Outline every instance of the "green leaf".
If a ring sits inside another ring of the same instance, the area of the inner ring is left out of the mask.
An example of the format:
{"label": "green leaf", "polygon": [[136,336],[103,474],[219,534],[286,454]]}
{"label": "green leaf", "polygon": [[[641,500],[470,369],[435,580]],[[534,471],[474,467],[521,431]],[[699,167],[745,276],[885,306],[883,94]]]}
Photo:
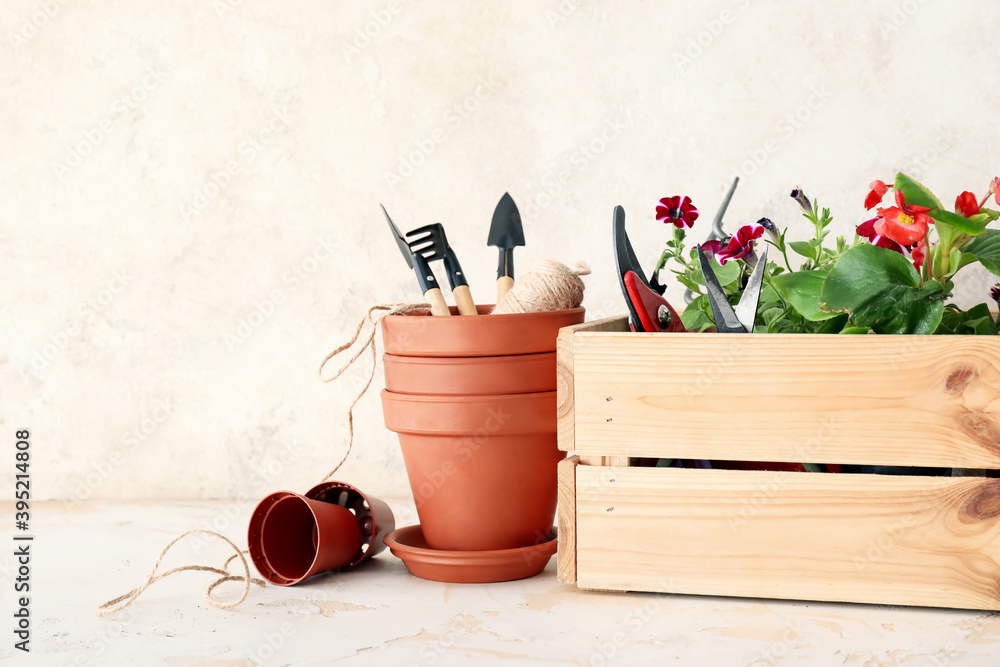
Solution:
{"label": "green leaf", "polygon": [[794,252],[807,259],[813,259],[815,256],[815,248],[810,242],[794,241],[787,244]]}
{"label": "green leaf", "polygon": [[693,280],[686,275],[678,274],[677,277],[678,282],[679,282],[686,287],[694,291],[699,291],[703,285]]}
{"label": "green leaf", "polygon": [[1000,218],[1000,212],[992,209],[986,208],[980,208],[980,214],[986,215],[989,221],[994,221]]}
{"label": "green leaf", "polygon": [[838,314],[834,312],[826,312],[820,309],[819,302],[819,297],[826,275],[826,271],[804,271],[785,274],[772,278],[772,284],[781,294],[783,298],[793,306],[798,313],[808,320],[813,321],[822,321],[836,317]]}
{"label": "green leaf", "polygon": [[986,225],[989,221],[989,217],[981,214],[968,218],[959,214],[944,210],[932,210],[928,215],[938,223],[947,225],[964,234],[972,236],[978,236],[984,233]]}
{"label": "green leaf", "polygon": [[988,229],[981,235],[976,238],[962,249],[964,254],[973,256],[976,259],[987,269],[995,275],[1000,275],[1000,230]]}
{"label": "green leaf", "polygon": [[921,287],[918,272],[901,254],[878,246],[860,245],[845,252],[830,271],[820,291],[819,306],[824,311],[849,314],[849,322],[854,327],[869,328],[877,333],[916,334],[933,333],[942,319],[944,294],[942,285],[934,281],[929,281]]}
{"label": "green leaf", "polygon": [[866,327],[847,327],[838,332],[841,334],[867,334],[871,331]]}
{"label": "green leaf", "polygon": [[[741,271],[741,266],[739,262],[734,260],[728,261],[726,265],[720,265],[715,258],[710,258],[709,262],[712,267],[720,285],[724,287],[733,283],[740,278]],[[704,277],[700,268],[691,271],[690,278],[699,285],[705,286]]]}
{"label": "green leaf", "polygon": [[710,308],[710,302],[706,294],[698,296],[689,303],[681,316],[682,322],[685,328],[690,331],[702,331],[710,327],[714,326],[714,322],[705,311]]}
{"label": "green leaf", "polygon": [[907,205],[915,205],[927,207],[932,211],[943,209],[941,202],[924,186],[915,180],[900,172],[896,174],[895,184],[895,188],[902,192]]}
{"label": "green leaf", "polygon": [[848,316],[845,314],[841,314],[823,323],[815,333],[830,334],[840,333],[848,323]]}

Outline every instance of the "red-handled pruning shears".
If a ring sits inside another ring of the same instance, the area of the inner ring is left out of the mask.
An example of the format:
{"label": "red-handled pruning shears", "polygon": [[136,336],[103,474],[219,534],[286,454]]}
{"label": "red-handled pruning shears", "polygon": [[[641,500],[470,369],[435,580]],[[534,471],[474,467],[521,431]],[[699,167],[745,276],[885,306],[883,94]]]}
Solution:
{"label": "red-handled pruning shears", "polygon": [[632,330],[638,332],[682,332],[686,331],[677,312],[662,295],[662,289],[658,291],[652,288],[641,269],[625,230],[625,213],[623,207],[615,206],[613,217],[613,230],[617,271],[622,292],[629,310]]}

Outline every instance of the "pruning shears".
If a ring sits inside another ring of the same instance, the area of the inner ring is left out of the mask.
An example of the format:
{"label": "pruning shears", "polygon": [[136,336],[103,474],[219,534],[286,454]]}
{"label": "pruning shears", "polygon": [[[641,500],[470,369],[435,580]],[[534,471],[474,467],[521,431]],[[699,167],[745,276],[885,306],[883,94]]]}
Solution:
{"label": "pruning shears", "polygon": [[655,289],[646,278],[637,259],[625,229],[625,213],[623,207],[616,205],[613,215],[613,231],[616,265],[620,286],[629,310],[631,329],[637,332],[682,332],[686,331],[677,312],[662,295],[663,289]]}
{"label": "pruning shears", "polygon": [[[723,218],[732,198],[740,178],[736,176],[714,218],[711,231],[705,242],[715,240],[724,241],[727,237],[722,225]],[[684,294],[685,303],[690,303],[694,297],[694,293],[689,287]]]}
{"label": "pruning shears", "polygon": [[767,248],[765,245],[735,309],[730,303],[711,266],[707,257],[701,248],[697,249],[709,299],[713,312],[717,331],[721,333],[753,333],[765,269],[767,262]]}

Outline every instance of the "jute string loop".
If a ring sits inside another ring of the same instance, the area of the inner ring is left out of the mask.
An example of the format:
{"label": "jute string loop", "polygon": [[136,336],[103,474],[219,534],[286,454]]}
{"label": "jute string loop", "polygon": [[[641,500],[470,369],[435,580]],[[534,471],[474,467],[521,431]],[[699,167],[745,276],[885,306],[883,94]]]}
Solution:
{"label": "jute string loop", "polygon": [[[265,581],[250,576],[250,568],[245,556],[246,550],[241,551],[233,542],[219,533],[211,530],[198,529],[185,532],[172,540],[160,553],[144,583],[124,594],[100,605],[97,611],[99,616],[112,614],[131,605],[144,591],[157,581],[178,572],[185,571],[208,571],[222,576],[207,587],[206,595],[210,604],[221,609],[231,609],[242,603],[248,596],[251,583],[264,588]],[[372,367],[366,383],[348,409],[348,423],[349,437],[347,449],[339,462],[321,481],[326,481],[343,465],[351,451],[354,439],[353,418],[353,409],[368,390],[374,378],[377,360],[375,341],[378,320],[387,315],[402,314],[415,310],[429,308],[428,304],[407,304],[395,303],[372,306],[359,323],[350,341],[340,346],[326,356],[319,368],[319,377],[324,382],[330,382],[340,377],[367,349],[371,349]],[[157,574],[157,570],[168,551],[181,539],[196,532],[217,537],[234,549],[235,555],[226,560],[222,568],[202,565],[189,565],[176,568]],[[330,360],[355,345],[359,338],[366,322],[371,324],[372,328],[360,349],[332,377],[323,378],[323,369]],[[219,585],[229,581],[243,581],[243,592],[239,599],[229,602],[221,602],[212,597],[213,590]],[[230,563],[238,557],[243,567],[243,575],[231,574],[227,569]],[[373,314],[377,312],[383,313],[378,318]]]}
{"label": "jute string loop", "polygon": [[[222,575],[206,589],[206,596],[210,604],[221,609],[230,609],[242,603],[248,595],[251,583],[263,587],[266,583],[260,579],[251,577],[249,566],[243,552],[229,539],[214,531],[198,529],[185,532],[174,539],[162,550],[145,582],[138,587],[118,597],[101,604],[98,608],[98,615],[102,616],[114,613],[130,605],[148,588],[157,581],[178,572],[190,570],[197,571],[208,571]],[[191,565],[174,568],[160,574],[156,573],[167,552],[179,541],[187,536],[196,533],[201,533],[218,537],[232,547],[236,554],[225,561],[223,568],[199,565]],[[244,581],[243,592],[239,599],[231,602],[221,602],[212,597],[211,593],[217,586],[228,581]],[[240,560],[243,567],[243,575],[232,575],[227,568],[236,557]]]}
{"label": "jute string loop", "polygon": [[[428,304],[398,304],[381,304],[371,307],[359,323],[351,340],[329,353],[320,365],[318,372],[320,380],[324,382],[330,382],[337,379],[364,353],[366,349],[370,349],[372,362],[371,369],[367,382],[353,401],[348,409],[348,445],[341,459],[337,464],[320,482],[326,481],[332,477],[343,464],[349,455],[353,446],[354,436],[353,409],[368,390],[373,381],[377,362],[377,353],[374,339],[378,329],[377,323],[383,316],[402,314],[418,309],[430,308]],[[332,376],[328,378],[323,378],[323,371],[327,363],[333,358],[352,347],[358,340],[366,322],[372,324],[371,329],[364,343],[352,357]],[[377,311],[383,311],[382,315],[377,318],[372,316]]]}

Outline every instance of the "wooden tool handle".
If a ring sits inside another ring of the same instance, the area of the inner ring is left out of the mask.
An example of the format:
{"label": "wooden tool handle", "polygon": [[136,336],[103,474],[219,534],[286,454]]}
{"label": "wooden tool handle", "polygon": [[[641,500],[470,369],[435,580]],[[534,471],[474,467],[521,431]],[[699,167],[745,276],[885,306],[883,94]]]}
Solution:
{"label": "wooden tool handle", "polygon": [[458,310],[460,315],[466,316],[479,315],[470,290],[469,286],[465,285],[458,285],[453,290]]}
{"label": "wooden tool handle", "polygon": [[433,288],[425,292],[424,296],[431,305],[431,313],[435,316],[450,316],[451,312],[445,301],[440,288]]}
{"label": "wooden tool handle", "polygon": [[498,305],[510,290],[514,283],[514,278],[507,276],[503,276],[497,280],[497,303]]}

